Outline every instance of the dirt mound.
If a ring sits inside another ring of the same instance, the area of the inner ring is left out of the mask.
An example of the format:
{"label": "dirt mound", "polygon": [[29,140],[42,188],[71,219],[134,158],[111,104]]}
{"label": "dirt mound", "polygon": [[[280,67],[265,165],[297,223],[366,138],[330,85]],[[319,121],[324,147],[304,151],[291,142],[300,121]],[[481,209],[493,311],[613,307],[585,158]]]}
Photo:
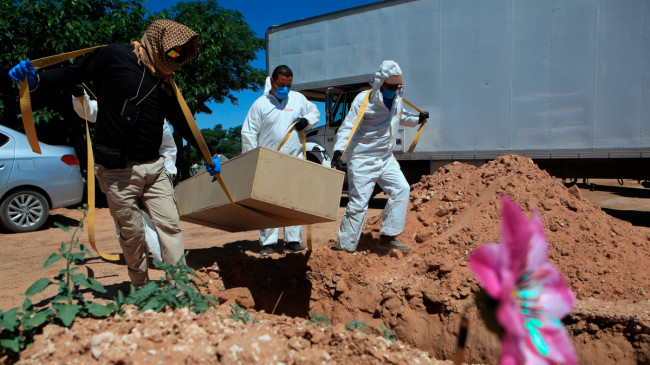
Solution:
{"label": "dirt mound", "polygon": [[[505,194],[530,215],[533,208],[537,207],[544,221],[545,231],[549,245],[549,258],[560,270],[570,283],[578,299],[594,298],[605,300],[647,300],[646,294],[650,288],[647,272],[641,269],[650,266],[650,256],[648,252],[650,237],[635,229],[630,223],[613,218],[594,205],[582,198],[577,187],[567,188],[559,181],[538,168],[530,159],[517,156],[503,156],[478,168],[459,163],[453,163],[442,168],[434,175],[423,177],[421,182],[412,186],[410,211],[403,236],[404,240],[417,245],[420,253],[426,255],[422,250],[441,258],[443,262],[456,262],[463,267],[468,252],[485,242],[498,242],[500,234],[500,209],[499,194]],[[464,270],[458,270],[458,279],[452,274],[450,279],[456,282],[463,281],[469,274]],[[370,225],[371,231],[376,232],[381,224],[375,219]]]}
{"label": "dirt mound", "polygon": [[[369,217],[357,253],[330,250],[334,240],[314,243],[314,252],[260,258],[249,250],[251,242],[239,241],[199,253],[199,272],[206,282],[205,293],[249,309],[261,323],[243,325],[226,319],[227,304],[200,317],[179,311],[162,314],[131,314],[130,318],[101,321],[80,321],[69,331],[49,327],[22,359],[46,362],[82,361],[90,356],[93,346],[104,346],[103,332],[114,333],[113,344],[102,353],[107,356],[118,343],[124,348],[122,359],[128,362],[164,354],[173,358],[174,350],[184,353],[182,360],[192,364],[216,359],[225,363],[258,357],[262,362],[281,361],[289,363],[342,362],[352,361],[394,363],[413,361],[435,361],[425,355],[378,339],[342,329],[353,320],[367,325],[368,330],[386,328],[395,332],[400,343],[413,346],[439,359],[453,359],[460,316],[467,307],[471,323],[466,355],[469,363],[497,363],[500,351],[499,341],[478,320],[471,295],[480,288],[467,266],[467,255],[483,242],[499,242],[500,220],[499,194],[506,194],[528,213],[537,205],[543,219],[549,244],[549,258],[566,277],[579,300],[576,310],[565,320],[582,363],[606,363],[633,364],[650,362],[650,303],[646,294],[650,288],[646,267],[650,267],[650,238],[628,223],[611,217],[581,197],[578,189],[568,189],[525,157],[505,156],[479,167],[458,163],[450,164],[412,186],[410,208],[404,233],[399,239],[414,246],[408,255],[378,250],[376,246],[381,217]],[[332,327],[305,326],[310,312],[331,319]],[[127,347],[135,341],[135,350]]]}
{"label": "dirt mound", "polygon": [[39,340],[43,345],[30,347],[23,355],[20,363],[27,364],[60,363],[90,363],[92,358],[99,363],[182,364],[206,364],[269,363],[302,364],[345,363],[351,361],[357,363],[425,364],[445,364],[430,358],[428,354],[401,344],[387,340],[381,336],[345,330],[342,325],[330,326],[316,326],[301,319],[256,313],[249,317],[257,322],[245,324],[228,318],[227,306],[221,306],[199,316],[185,309],[164,313],[127,311],[124,317],[116,317],[102,321],[87,319],[77,321],[70,330],[55,326],[48,326]]}

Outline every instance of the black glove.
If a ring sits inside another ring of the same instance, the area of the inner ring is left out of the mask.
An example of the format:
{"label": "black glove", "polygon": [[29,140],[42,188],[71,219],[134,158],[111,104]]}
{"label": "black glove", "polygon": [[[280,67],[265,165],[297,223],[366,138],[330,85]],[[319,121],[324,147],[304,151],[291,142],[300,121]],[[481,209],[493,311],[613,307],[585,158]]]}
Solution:
{"label": "black glove", "polygon": [[301,131],[306,128],[309,123],[307,119],[302,117],[301,117],[296,120],[296,123],[294,127],[296,131]]}
{"label": "black glove", "polygon": [[418,124],[421,124],[425,122],[429,117],[429,112],[425,111],[424,111],[419,114],[419,120]]}
{"label": "black glove", "polygon": [[339,170],[342,171],[344,170],[344,165],[341,159],[342,155],[342,150],[338,150],[334,152],[333,157],[331,163],[331,167]]}
{"label": "black glove", "polygon": [[85,89],[83,85],[78,84],[72,87],[72,95],[75,97],[80,97],[84,95],[84,91]]}

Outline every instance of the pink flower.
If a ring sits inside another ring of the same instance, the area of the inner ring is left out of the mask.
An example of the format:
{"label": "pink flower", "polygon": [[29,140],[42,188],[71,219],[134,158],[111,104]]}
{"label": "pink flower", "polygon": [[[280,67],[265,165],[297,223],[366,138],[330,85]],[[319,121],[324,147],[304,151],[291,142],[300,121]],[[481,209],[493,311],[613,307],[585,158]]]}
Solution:
{"label": "pink flower", "polygon": [[496,317],[503,328],[501,364],[577,364],[577,357],[567,331],[560,320],[570,313],[575,304],[575,297],[559,270],[546,260],[548,247],[541,218],[536,209],[530,222],[517,205],[502,194],[502,242],[498,244],[492,243],[484,244],[473,252],[469,258],[469,266],[488,295],[498,301]]}

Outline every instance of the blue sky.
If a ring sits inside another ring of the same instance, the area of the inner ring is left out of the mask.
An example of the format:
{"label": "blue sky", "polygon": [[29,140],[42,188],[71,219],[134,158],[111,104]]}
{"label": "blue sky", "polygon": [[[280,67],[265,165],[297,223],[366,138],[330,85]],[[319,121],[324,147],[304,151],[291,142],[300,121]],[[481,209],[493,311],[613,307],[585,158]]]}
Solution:
{"label": "blue sky", "polygon": [[[218,4],[224,8],[238,10],[244,15],[246,21],[259,38],[264,38],[267,29],[273,25],[279,25],[298,20],[375,2],[377,0],[324,0],[320,1],[292,0],[271,1],[247,0],[217,0]],[[222,104],[212,103],[208,105],[212,111],[212,114],[199,114],[195,115],[199,128],[211,128],[217,124],[221,124],[225,130],[242,124],[251,105],[261,94],[261,92],[244,91],[235,94],[239,100],[236,106],[227,101]],[[170,8],[179,1],[175,0],[151,0],[144,6],[153,11],[157,11]],[[266,57],[264,52],[258,52],[258,59],[252,63],[254,67],[266,70]],[[321,112],[321,122],[324,122],[324,112],[322,103],[316,103]]]}

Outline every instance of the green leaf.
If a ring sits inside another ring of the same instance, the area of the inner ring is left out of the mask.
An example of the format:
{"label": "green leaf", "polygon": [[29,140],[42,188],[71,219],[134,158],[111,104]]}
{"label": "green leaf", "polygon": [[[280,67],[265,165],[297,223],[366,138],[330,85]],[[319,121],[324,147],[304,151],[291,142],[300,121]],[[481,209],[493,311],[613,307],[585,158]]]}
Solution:
{"label": "green leaf", "polygon": [[105,317],[111,314],[111,309],[107,306],[96,303],[91,303],[88,307],[88,311],[95,317]]}
{"label": "green leaf", "polygon": [[11,351],[15,353],[19,353],[20,351],[20,338],[18,337],[16,338],[4,339],[0,339],[0,349],[3,348],[9,349]]}
{"label": "green leaf", "polygon": [[40,326],[48,320],[50,315],[52,314],[52,310],[48,309],[36,313],[35,315],[27,319],[23,319],[23,326],[26,330],[27,329],[38,327]]}
{"label": "green leaf", "polygon": [[75,275],[71,275],[71,278],[72,282],[88,288],[90,285],[87,280],[84,274],[73,274]]}
{"label": "green leaf", "polygon": [[63,230],[63,231],[70,232],[70,227],[66,226],[65,226],[62,224],[58,222],[54,222],[54,225],[59,228]]}
{"label": "green leaf", "polygon": [[87,287],[95,291],[103,293],[106,293],[107,291],[103,285],[98,281],[92,278],[87,278],[87,283],[90,285]]}
{"label": "green leaf", "polygon": [[25,299],[22,306],[23,311],[27,311],[31,310],[33,305],[30,299],[29,298],[25,298]]}
{"label": "green leaf", "polygon": [[161,310],[156,310],[156,308],[159,308],[161,304],[157,299],[153,298],[151,298],[145,305],[138,309],[142,312],[147,311],[145,310],[151,309],[155,312],[159,312]]}
{"label": "green leaf", "polygon": [[46,260],[46,261],[43,267],[46,268],[47,268],[52,264],[60,259],[62,256],[58,254],[54,253]]}
{"label": "green leaf", "polygon": [[76,305],[70,304],[66,304],[61,306],[57,309],[56,317],[61,320],[61,321],[65,327],[69,327],[71,325],[79,311],[79,309]]}
{"label": "green leaf", "polygon": [[15,330],[20,324],[17,314],[19,308],[13,308],[7,312],[3,313],[0,319],[0,328],[5,328],[11,332]]}
{"label": "green leaf", "polygon": [[52,283],[49,279],[45,278],[41,278],[31,285],[27,290],[25,294],[27,296],[31,296],[40,293]]}
{"label": "green leaf", "polygon": [[72,258],[75,263],[77,264],[82,263],[85,257],[85,253],[81,252],[77,252],[77,253],[72,254]]}

